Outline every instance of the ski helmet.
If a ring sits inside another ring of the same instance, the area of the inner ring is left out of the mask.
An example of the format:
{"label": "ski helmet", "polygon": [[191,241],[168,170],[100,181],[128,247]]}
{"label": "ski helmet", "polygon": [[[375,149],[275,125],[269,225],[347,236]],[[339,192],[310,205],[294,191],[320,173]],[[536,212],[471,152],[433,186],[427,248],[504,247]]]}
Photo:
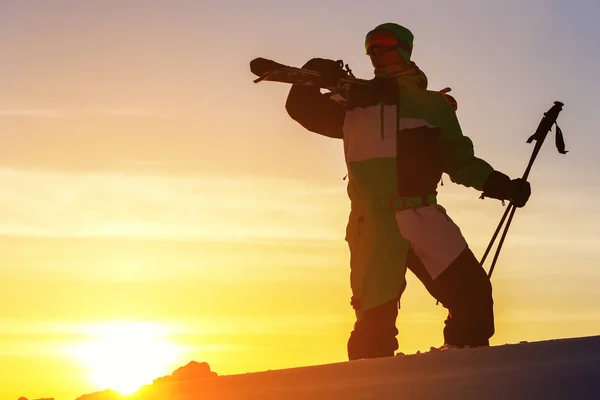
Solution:
{"label": "ski helmet", "polygon": [[365,51],[372,45],[374,41],[381,40],[383,32],[392,32],[396,40],[396,48],[406,62],[410,62],[410,58],[412,53],[414,36],[410,30],[396,23],[385,23],[377,26],[366,35],[365,40]]}

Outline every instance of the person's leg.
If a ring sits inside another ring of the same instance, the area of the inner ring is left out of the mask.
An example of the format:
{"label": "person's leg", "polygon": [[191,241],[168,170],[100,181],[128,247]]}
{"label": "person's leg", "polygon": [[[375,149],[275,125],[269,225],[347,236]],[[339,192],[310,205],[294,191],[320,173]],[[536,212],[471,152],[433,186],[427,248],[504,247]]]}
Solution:
{"label": "person's leg", "polygon": [[396,321],[398,313],[398,301],[395,299],[383,304],[362,312],[359,318],[355,323],[347,344],[348,357],[349,361],[366,358],[372,358],[394,356],[395,352],[398,348]]}
{"label": "person's leg", "polygon": [[441,302],[440,296],[437,290],[434,280],[428,272],[423,263],[415,254],[413,250],[409,250],[406,260],[406,268],[412,272],[415,276],[423,285],[430,295],[438,301]]}
{"label": "person's leg", "polygon": [[495,334],[494,321],[492,287],[488,276],[470,249],[466,248],[459,256],[435,281],[436,292],[440,294],[440,300],[449,311],[448,317],[445,322],[444,337],[446,344],[460,347],[470,346],[468,347],[489,346],[489,339]]}
{"label": "person's leg", "polygon": [[405,287],[405,270],[404,263],[409,243],[400,236],[392,213],[379,213],[370,213],[359,215],[351,213],[346,236],[350,252],[352,299],[351,303],[355,311],[356,321],[347,344],[348,360],[392,356],[398,348],[396,321],[398,313],[398,301]]}
{"label": "person's leg", "polygon": [[459,229],[449,217],[441,206],[432,206],[416,210],[406,210],[395,214],[400,230],[411,242],[413,249],[407,260],[407,268],[411,269],[424,284],[428,291],[449,310],[444,331],[445,344],[461,347],[468,346],[484,346],[489,344],[489,339],[494,332],[493,302],[491,285],[487,275],[467,245]]}

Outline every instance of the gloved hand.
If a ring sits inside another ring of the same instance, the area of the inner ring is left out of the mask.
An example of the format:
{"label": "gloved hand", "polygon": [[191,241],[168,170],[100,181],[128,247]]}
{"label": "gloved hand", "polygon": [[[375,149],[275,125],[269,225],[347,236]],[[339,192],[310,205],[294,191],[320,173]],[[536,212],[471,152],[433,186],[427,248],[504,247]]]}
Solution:
{"label": "gloved hand", "polygon": [[509,197],[512,203],[517,207],[523,207],[527,202],[531,194],[531,187],[529,182],[521,178],[511,180],[510,186],[510,192],[511,192]]}
{"label": "gloved hand", "polygon": [[313,71],[319,72],[323,75],[324,79],[324,84],[333,86],[337,84],[340,79],[348,76],[348,73],[344,70],[342,61],[336,61],[329,59],[317,58],[313,58],[303,65],[302,69],[307,69]]}
{"label": "gloved hand", "polygon": [[531,193],[530,183],[520,178],[511,180],[508,176],[498,171],[493,171],[484,184],[483,191],[483,196],[503,200],[509,200],[517,207],[522,207],[526,205]]}

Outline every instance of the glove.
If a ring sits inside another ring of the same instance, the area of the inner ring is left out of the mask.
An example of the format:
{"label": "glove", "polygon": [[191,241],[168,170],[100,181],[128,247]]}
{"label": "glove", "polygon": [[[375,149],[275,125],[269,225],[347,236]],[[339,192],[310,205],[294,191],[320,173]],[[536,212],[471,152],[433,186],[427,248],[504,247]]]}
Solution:
{"label": "glove", "polygon": [[511,180],[508,176],[498,171],[493,171],[484,184],[483,191],[483,196],[503,200],[509,200],[514,205],[519,208],[525,206],[530,196],[531,192],[530,183],[523,179],[519,178]]}
{"label": "glove", "polygon": [[341,78],[348,76],[348,73],[344,70],[342,61],[336,61],[329,59],[317,58],[313,58],[303,65],[303,69],[314,71],[321,73],[324,79],[324,84],[328,86],[335,86]]}
{"label": "glove", "polygon": [[525,206],[531,194],[531,187],[529,182],[521,178],[511,180],[511,185],[510,192],[511,190],[510,198],[511,202],[517,207],[521,207]]}

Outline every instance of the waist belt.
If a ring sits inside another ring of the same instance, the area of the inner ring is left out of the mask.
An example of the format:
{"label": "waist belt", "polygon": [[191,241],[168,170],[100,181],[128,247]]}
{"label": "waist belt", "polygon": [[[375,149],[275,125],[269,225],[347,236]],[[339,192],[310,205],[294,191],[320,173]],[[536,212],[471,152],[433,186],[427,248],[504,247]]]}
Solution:
{"label": "waist belt", "polygon": [[380,198],[376,199],[374,203],[377,208],[383,208],[388,209],[392,211],[399,211],[407,209],[415,209],[427,206],[433,204],[437,204],[436,195],[430,195],[423,196],[405,197],[398,197]]}

